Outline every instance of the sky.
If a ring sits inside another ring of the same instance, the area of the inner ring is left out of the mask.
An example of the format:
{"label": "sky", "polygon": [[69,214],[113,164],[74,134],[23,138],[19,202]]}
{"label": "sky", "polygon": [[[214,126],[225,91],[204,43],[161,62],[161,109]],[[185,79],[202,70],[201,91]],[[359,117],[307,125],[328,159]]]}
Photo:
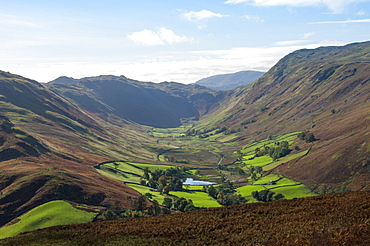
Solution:
{"label": "sky", "polygon": [[156,82],[169,81],[184,83],[193,83],[200,79],[219,74],[231,73],[246,70],[266,71],[287,54],[299,49],[345,44],[370,40],[370,0],[182,0],[58,0],[0,0],[0,70],[9,72],[42,82],[47,82],[62,76],[78,78],[102,75],[122,75],[135,80]]}

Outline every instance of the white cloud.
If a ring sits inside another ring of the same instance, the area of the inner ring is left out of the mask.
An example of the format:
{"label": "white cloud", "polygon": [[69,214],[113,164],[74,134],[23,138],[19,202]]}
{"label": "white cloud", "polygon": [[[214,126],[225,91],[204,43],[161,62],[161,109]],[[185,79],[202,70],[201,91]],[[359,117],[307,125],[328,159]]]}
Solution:
{"label": "white cloud", "polygon": [[165,81],[174,81],[184,83],[192,83],[198,80],[209,76],[246,70],[266,71],[274,65],[283,57],[293,51],[304,48],[316,48],[323,45],[343,45],[343,43],[326,42],[322,43],[307,45],[276,46],[268,47],[243,47],[220,50],[205,50],[189,52],[182,52],[167,54],[158,54],[155,58],[143,57],[136,61],[114,62],[77,62],[71,61],[67,62],[51,61],[29,62],[27,66],[18,67],[17,62],[12,65],[4,59],[4,63],[0,58],[0,62],[5,64],[2,69],[44,82],[52,80],[62,75],[77,78],[106,74],[119,75],[123,75],[130,78],[142,81],[160,82]]}
{"label": "white cloud", "polygon": [[362,10],[358,11],[357,14],[358,16],[362,16],[366,15],[366,12]]}
{"label": "white cloud", "polygon": [[283,41],[275,42],[274,45],[279,46],[289,46],[301,44],[307,42],[307,40],[290,40],[288,41]]}
{"label": "white cloud", "polygon": [[262,24],[264,21],[265,20],[261,18],[261,17],[253,15],[244,15],[244,17],[243,18],[249,21],[255,22],[259,24]]}
{"label": "white cloud", "polygon": [[310,23],[313,24],[344,24],[361,23],[370,23],[370,19],[363,19],[353,20],[349,19],[351,20],[337,21],[330,21],[316,22]]}
{"label": "white cloud", "polygon": [[188,20],[191,21],[195,21],[208,19],[216,17],[219,18],[225,17],[227,15],[222,15],[218,13],[214,13],[208,10],[202,10],[197,12],[191,11],[187,12],[182,15]]}
{"label": "white cloud", "polygon": [[305,39],[306,39],[314,35],[314,33],[312,32],[308,32],[310,33],[306,33],[302,34],[302,38]]}
{"label": "white cloud", "polygon": [[324,5],[328,7],[331,11],[335,13],[339,13],[343,11],[348,4],[358,2],[366,2],[370,0],[228,0],[223,3],[228,4],[237,4],[241,3],[252,4],[258,6],[287,6],[300,7],[313,6]]}
{"label": "white cloud", "polygon": [[176,35],[173,31],[163,27],[162,27],[157,31],[147,30],[147,29],[137,32],[128,35],[127,38],[133,41],[138,44],[146,46],[151,46],[168,44],[179,43],[187,42],[191,42],[194,40],[193,39],[186,36],[182,36]]}

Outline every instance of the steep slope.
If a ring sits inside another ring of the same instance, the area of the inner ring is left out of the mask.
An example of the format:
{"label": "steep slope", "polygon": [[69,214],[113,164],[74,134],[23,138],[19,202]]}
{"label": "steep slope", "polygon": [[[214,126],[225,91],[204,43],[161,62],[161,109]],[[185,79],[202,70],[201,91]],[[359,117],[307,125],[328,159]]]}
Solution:
{"label": "steep slope", "polygon": [[236,140],[245,143],[258,139],[266,138],[271,135],[303,130],[311,130],[319,141],[315,141],[309,154],[295,162],[286,164],[278,167],[274,172],[280,172],[310,185],[318,191],[334,189],[353,190],[370,189],[370,142],[368,141],[370,132],[370,42],[366,42],[338,47],[323,47],[312,50],[300,50],[292,53],[282,59],[262,77],[250,86],[235,90],[228,106],[209,117],[199,127],[218,125],[224,125],[230,128],[242,128]]}
{"label": "steep slope", "polygon": [[198,85],[187,85],[171,82],[165,82],[160,84],[140,82],[129,79],[123,76],[100,76],[80,79],[76,85],[65,84],[62,79],[58,79],[49,83],[47,87],[85,110],[97,115],[111,122],[117,117],[144,125],[159,127],[176,127],[181,125],[182,118],[198,118],[207,113],[217,106],[219,101],[223,98],[223,94]]}
{"label": "steep slope", "polygon": [[128,219],[86,224],[53,227],[28,233],[0,241],[0,245],[23,245],[31,242],[35,245],[168,245],[369,245],[370,241],[369,231],[370,201],[370,192],[353,192],[349,193],[328,194],[315,197],[263,203],[258,203],[232,206],[194,211],[190,212],[134,219]]}
{"label": "steep slope", "polygon": [[201,85],[211,89],[218,90],[230,90],[238,87],[244,85],[252,83],[252,82],[261,77],[264,73],[265,72],[253,71],[241,71],[236,73],[226,74],[216,75],[205,78],[197,81],[195,84]]}
{"label": "steep slope", "polygon": [[137,197],[138,193],[119,182],[100,176],[92,167],[100,162],[115,159],[144,159],[148,161],[153,160],[156,156],[155,148],[162,148],[142,134],[146,130],[136,125],[128,124],[123,121],[116,121],[116,125],[112,125],[100,119],[95,119],[36,82],[10,73],[0,72],[0,218],[0,226],[32,208],[48,201],[56,199],[64,199],[81,203],[94,204],[116,200],[128,207],[132,206],[132,201],[126,197]]}

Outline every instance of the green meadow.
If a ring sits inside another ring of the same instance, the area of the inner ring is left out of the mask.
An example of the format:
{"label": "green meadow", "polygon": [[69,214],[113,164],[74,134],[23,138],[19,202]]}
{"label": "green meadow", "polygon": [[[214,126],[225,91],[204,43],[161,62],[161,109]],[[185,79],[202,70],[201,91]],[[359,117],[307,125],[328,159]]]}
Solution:
{"label": "green meadow", "polygon": [[[251,195],[253,191],[260,191],[266,189],[268,189],[274,192],[283,194],[286,199],[300,198],[304,197],[317,195],[308,189],[301,183],[288,178],[278,174],[270,174],[265,176],[264,176],[252,183],[252,185],[248,185],[237,188],[238,193],[243,196],[247,197],[249,203],[252,202],[257,202]],[[275,184],[270,184],[270,180],[275,182]]]}
{"label": "green meadow", "polygon": [[52,201],[39,206],[22,215],[17,219],[20,219],[16,223],[0,228],[0,239],[14,236],[27,231],[31,231],[39,229],[58,225],[62,225],[82,223],[91,222],[96,216],[99,212],[89,212],[75,208],[70,203],[60,200]]}
{"label": "green meadow", "polygon": [[[261,157],[256,157],[250,160],[247,160],[250,158],[243,158],[243,162],[247,167],[256,166],[264,166],[273,162],[273,159],[271,157],[267,156],[259,156]],[[248,157],[250,156],[249,154]]]}
{"label": "green meadow", "polygon": [[264,146],[268,146],[273,144],[276,142],[286,141],[290,144],[294,143],[293,142],[297,137],[299,132],[291,132],[293,133],[289,133],[280,135],[271,136],[270,138],[264,139],[257,141],[255,141],[245,146],[244,147],[241,151],[243,154],[248,155],[254,154],[254,152],[256,148],[260,148]]}
{"label": "green meadow", "polygon": [[[166,196],[162,195],[158,192],[152,191],[152,188],[140,184],[140,177],[144,174],[143,169],[146,168],[151,171],[157,169],[165,170],[172,167],[176,167],[177,166],[165,165],[161,165],[140,163],[122,162],[112,162],[100,165],[95,168],[100,174],[111,178],[126,182],[126,185],[134,189],[143,195],[149,193],[154,197],[150,200],[157,200],[159,204],[163,204],[163,200]],[[203,186],[184,185],[184,191],[171,191],[168,197],[183,197],[187,199],[191,199],[194,205],[200,207],[217,207],[222,206],[218,202],[209,196],[206,192],[202,191]],[[190,170],[188,174],[193,174],[197,170]]]}
{"label": "green meadow", "polygon": [[187,190],[189,191],[174,191],[169,193],[173,196],[180,197],[178,198],[183,197],[187,199],[191,199],[192,200],[194,205],[198,207],[219,207],[223,206],[221,205],[215,200],[211,197],[205,192],[195,191]]}

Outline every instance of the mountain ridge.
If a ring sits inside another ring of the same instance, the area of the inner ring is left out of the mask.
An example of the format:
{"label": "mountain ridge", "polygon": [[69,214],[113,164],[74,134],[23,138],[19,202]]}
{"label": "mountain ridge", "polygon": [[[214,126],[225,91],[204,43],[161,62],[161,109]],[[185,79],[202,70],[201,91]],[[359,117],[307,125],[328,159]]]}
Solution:
{"label": "mountain ridge", "polygon": [[199,85],[188,85],[172,82],[164,82],[157,84],[149,82],[141,82],[129,79],[123,76],[103,75],[105,76],[92,77],[76,80],[78,83],[74,85],[60,84],[55,82],[45,85],[50,89],[56,93],[66,98],[85,110],[102,115],[109,121],[109,115],[113,115],[123,119],[132,121],[140,124],[158,127],[176,127],[181,125],[181,119],[190,118],[197,119],[217,107],[217,103],[223,99],[223,94],[206,88]]}
{"label": "mountain ridge", "polygon": [[216,75],[201,79],[194,83],[197,84],[202,85],[211,89],[218,90],[231,90],[243,85],[249,84],[261,77],[264,73],[264,72],[248,70],[246,71],[241,71],[234,73],[232,73]]}

